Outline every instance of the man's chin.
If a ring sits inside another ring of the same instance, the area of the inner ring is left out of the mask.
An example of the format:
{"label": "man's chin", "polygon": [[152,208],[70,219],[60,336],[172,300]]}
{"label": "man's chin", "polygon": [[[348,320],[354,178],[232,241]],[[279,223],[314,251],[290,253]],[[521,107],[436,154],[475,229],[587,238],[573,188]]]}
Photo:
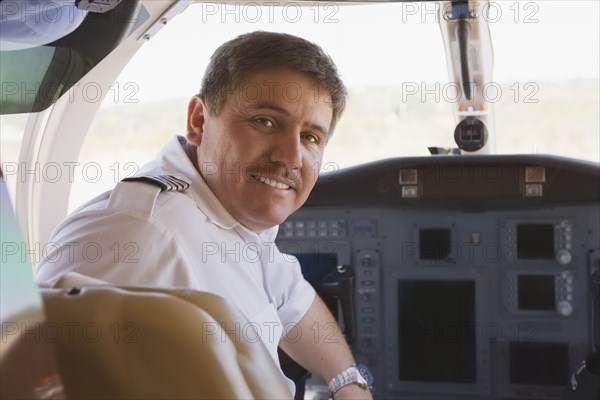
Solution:
{"label": "man's chin", "polygon": [[272,215],[263,215],[263,218],[257,219],[250,221],[243,225],[252,230],[256,232],[261,232],[269,229],[279,225],[283,223],[291,213]]}

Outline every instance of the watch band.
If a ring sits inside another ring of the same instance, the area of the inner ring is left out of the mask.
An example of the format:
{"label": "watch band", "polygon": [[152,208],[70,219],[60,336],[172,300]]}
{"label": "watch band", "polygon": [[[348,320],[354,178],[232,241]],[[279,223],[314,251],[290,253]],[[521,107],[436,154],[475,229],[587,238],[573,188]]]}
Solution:
{"label": "watch band", "polygon": [[371,384],[363,377],[356,363],[340,373],[331,380],[328,385],[332,397],[337,391],[346,386],[351,384],[355,384],[362,388],[366,390],[371,390],[372,388]]}

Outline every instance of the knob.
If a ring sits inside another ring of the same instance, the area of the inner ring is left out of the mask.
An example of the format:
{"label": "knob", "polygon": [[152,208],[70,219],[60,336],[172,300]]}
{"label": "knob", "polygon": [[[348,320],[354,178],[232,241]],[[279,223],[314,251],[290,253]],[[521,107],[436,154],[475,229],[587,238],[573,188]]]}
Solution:
{"label": "knob", "polygon": [[571,303],[567,301],[563,300],[558,303],[557,308],[558,313],[563,316],[569,316],[571,315],[573,311],[573,307]]}
{"label": "knob", "polygon": [[571,262],[572,258],[571,254],[568,250],[562,249],[557,252],[556,257],[557,262],[562,265],[567,265]]}

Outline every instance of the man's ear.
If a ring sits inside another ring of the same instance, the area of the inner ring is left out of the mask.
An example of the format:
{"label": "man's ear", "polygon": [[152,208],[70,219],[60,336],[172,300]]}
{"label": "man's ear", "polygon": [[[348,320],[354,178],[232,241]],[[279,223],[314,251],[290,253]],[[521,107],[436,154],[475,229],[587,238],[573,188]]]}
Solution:
{"label": "man's ear", "polygon": [[198,96],[193,96],[188,105],[187,128],[187,139],[188,143],[199,146],[201,142],[204,126],[205,119],[207,112],[206,107],[202,98]]}

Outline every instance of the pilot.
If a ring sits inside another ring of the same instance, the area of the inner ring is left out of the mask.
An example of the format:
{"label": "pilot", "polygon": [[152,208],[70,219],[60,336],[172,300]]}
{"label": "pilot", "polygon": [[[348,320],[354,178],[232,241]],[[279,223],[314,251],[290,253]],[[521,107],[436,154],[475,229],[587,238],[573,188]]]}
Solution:
{"label": "pilot", "polygon": [[[53,284],[64,273],[73,271],[119,285],[143,285],[187,288],[215,293],[234,303],[252,323],[276,361],[278,345],[300,364],[329,384],[335,399],[371,399],[369,384],[360,373],[346,342],[329,310],[302,276],[298,261],[293,257],[280,253],[274,243],[279,224],[304,203],[315,184],[325,148],[345,106],[346,90],[333,62],[317,45],[292,35],[264,32],[255,32],[240,36],[220,46],[213,55],[204,76],[200,93],[192,98],[188,107],[186,136],[174,136],[158,154],[155,160],[144,166],[135,177],[119,182],[113,190],[97,197],[78,209],[56,228],[51,241],[53,245],[37,271],[36,281]],[[238,326],[240,338],[250,331]],[[294,384],[287,380],[292,392]]]}

